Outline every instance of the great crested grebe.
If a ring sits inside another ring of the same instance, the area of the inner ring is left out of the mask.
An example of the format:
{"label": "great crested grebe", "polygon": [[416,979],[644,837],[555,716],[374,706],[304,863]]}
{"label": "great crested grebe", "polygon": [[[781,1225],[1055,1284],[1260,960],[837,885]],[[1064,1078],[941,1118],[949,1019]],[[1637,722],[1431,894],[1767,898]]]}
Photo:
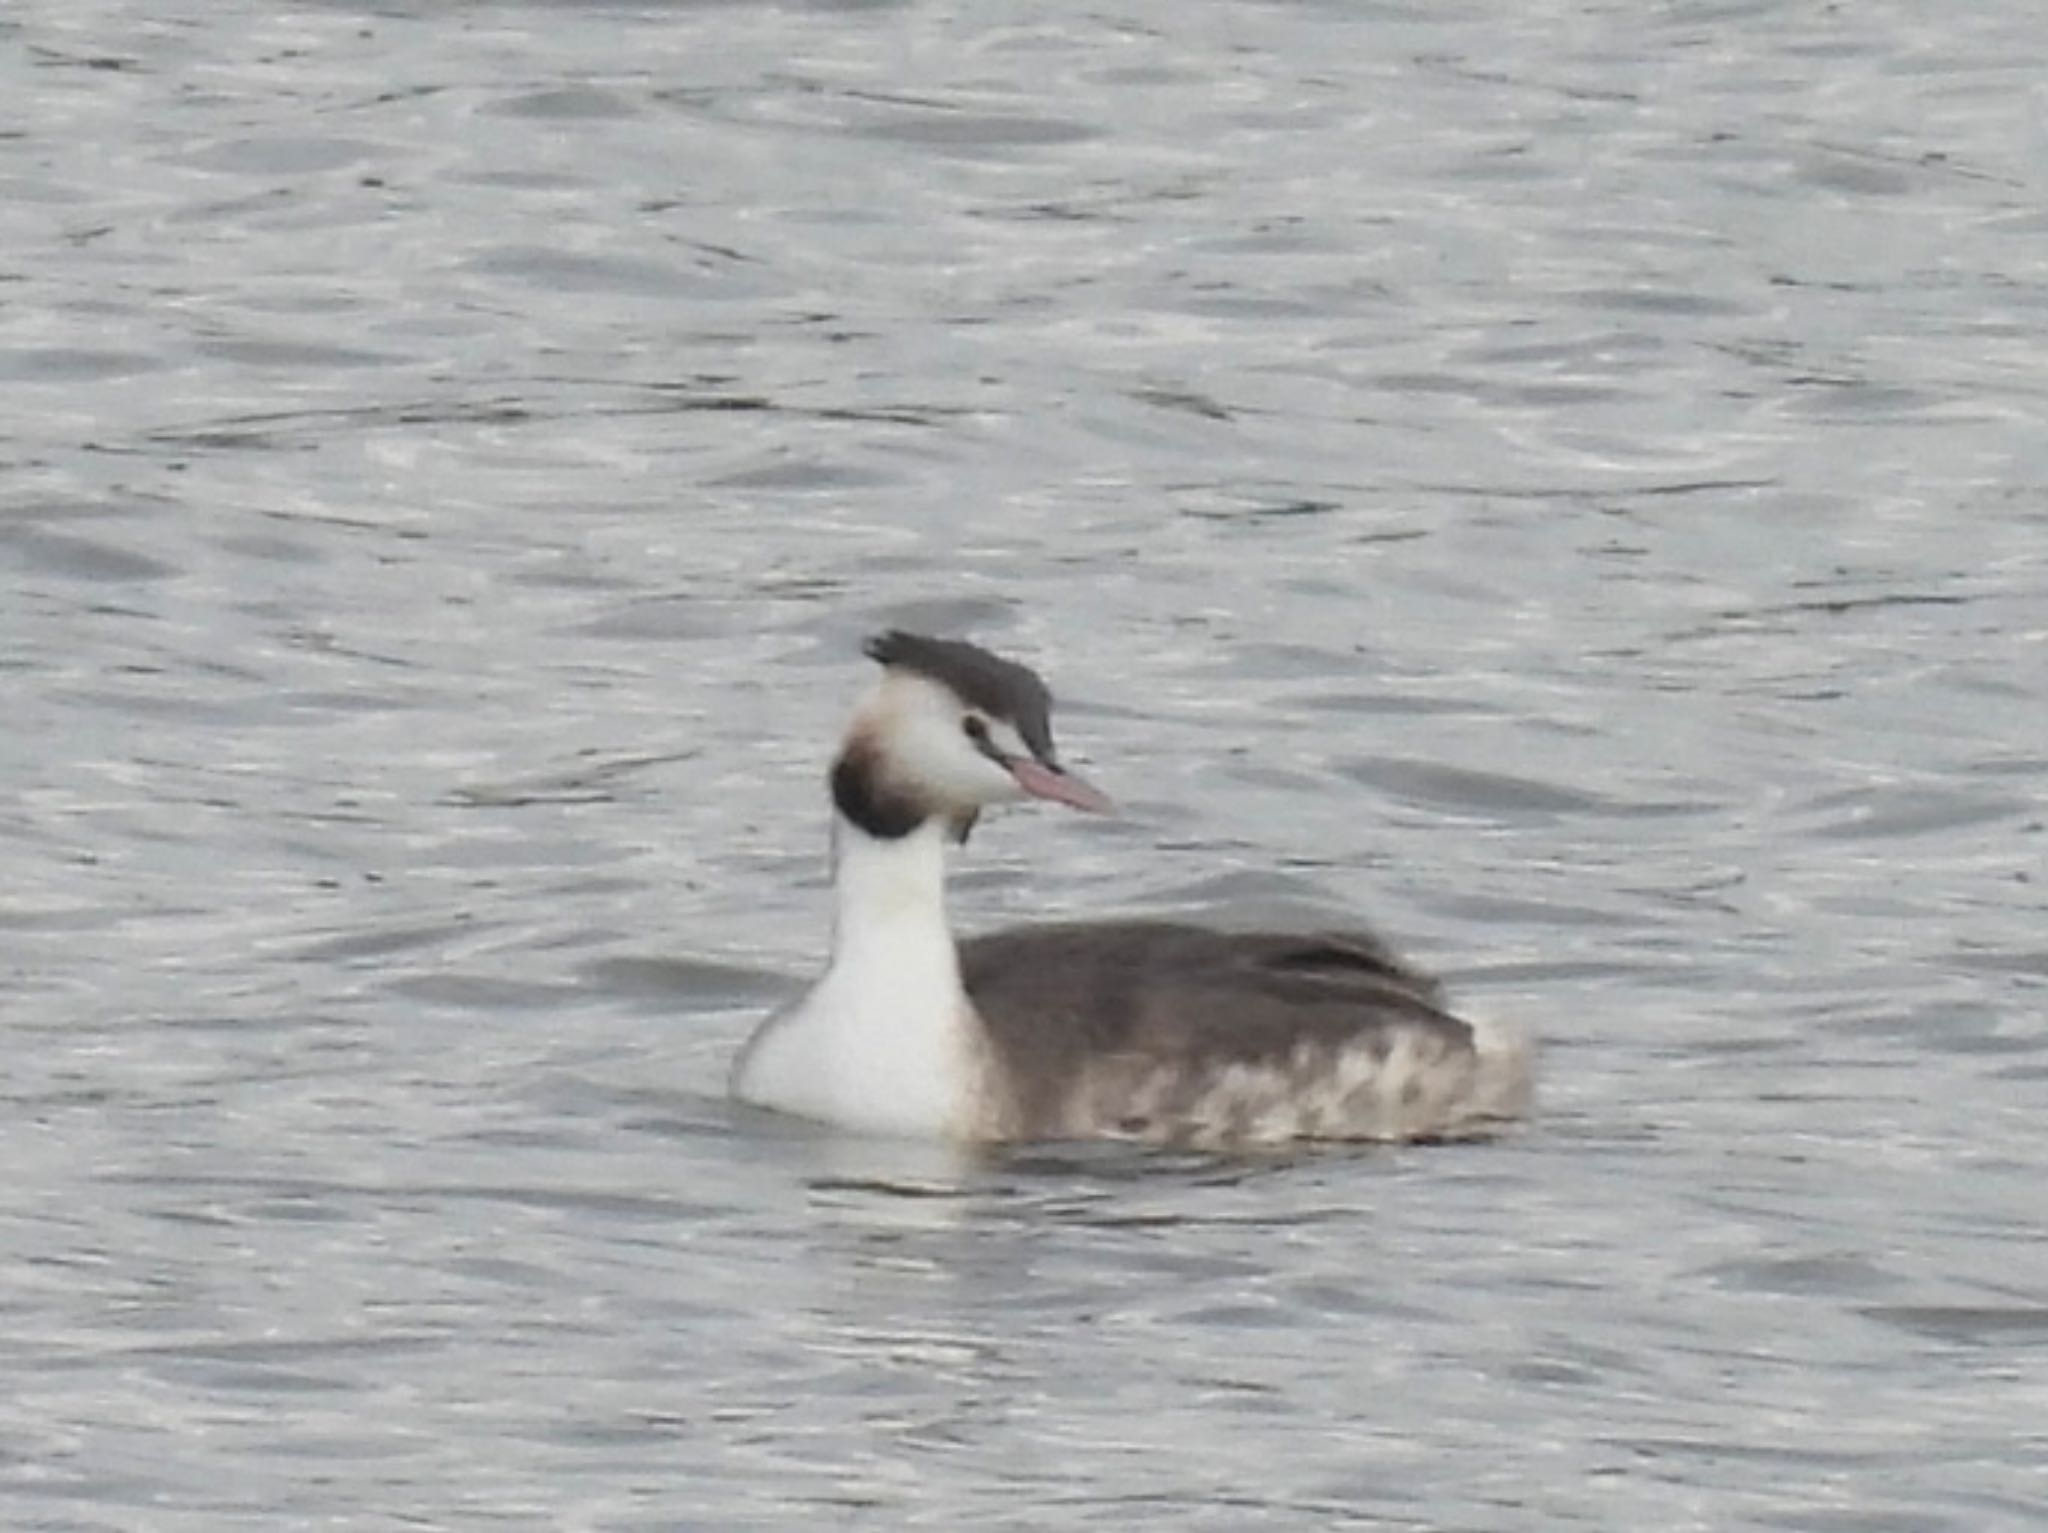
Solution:
{"label": "great crested grebe", "polygon": [[1110,801],[1059,764],[1050,730],[1051,695],[1035,672],[965,642],[888,631],[865,645],[884,675],[856,710],[830,775],[836,915],[829,964],[805,996],[760,1024],[732,1068],[732,1094],[749,1103],[872,1133],[982,1142],[1114,1138],[1215,1149],[1320,1140],[1396,1141],[1479,1136],[1526,1111],[1532,1094],[1532,1050],[1520,1030],[1451,1016],[1437,982],[1405,965],[1371,932],[1232,932],[1172,921],[1130,920],[1033,925],[954,943],[943,900],[946,841],[963,841],[983,808],[1033,796],[1084,810],[1107,810]]}

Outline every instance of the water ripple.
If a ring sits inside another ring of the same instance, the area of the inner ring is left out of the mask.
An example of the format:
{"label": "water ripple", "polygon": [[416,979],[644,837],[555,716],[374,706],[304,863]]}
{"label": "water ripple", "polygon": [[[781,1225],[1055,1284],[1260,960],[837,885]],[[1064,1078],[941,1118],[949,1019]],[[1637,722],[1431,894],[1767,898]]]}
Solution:
{"label": "water ripple", "polygon": [[[14,7],[0,368],[12,391],[0,601],[0,1024],[7,1028],[0,1517],[9,1527],[704,1526],[2030,1529],[2038,1526],[2044,1084],[2044,931],[2043,171],[2026,133],[2045,51],[2034,8],[1414,4],[935,11],[885,4],[198,7]],[[1064,745],[1124,806],[1116,820],[991,814],[961,859],[960,924],[1118,911],[1384,926],[1481,1014],[1524,1019],[1545,1041],[1542,1114],[1498,1143],[1222,1160],[1070,1145],[990,1155],[843,1137],[729,1104],[732,1049],[821,962],[830,933],[822,770],[864,671],[860,637],[887,624],[978,633],[1048,672]]]}

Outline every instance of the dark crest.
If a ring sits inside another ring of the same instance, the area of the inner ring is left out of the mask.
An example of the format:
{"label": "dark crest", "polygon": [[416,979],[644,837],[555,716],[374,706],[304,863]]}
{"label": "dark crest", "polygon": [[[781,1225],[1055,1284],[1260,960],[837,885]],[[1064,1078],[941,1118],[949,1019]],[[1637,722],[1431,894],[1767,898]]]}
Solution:
{"label": "dark crest", "polygon": [[1048,766],[1057,765],[1050,724],[1052,698],[1043,680],[1027,666],[1001,658],[966,641],[931,638],[894,629],[869,639],[863,652],[883,665],[913,671],[949,688],[969,706],[1011,723],[1033,755]]}

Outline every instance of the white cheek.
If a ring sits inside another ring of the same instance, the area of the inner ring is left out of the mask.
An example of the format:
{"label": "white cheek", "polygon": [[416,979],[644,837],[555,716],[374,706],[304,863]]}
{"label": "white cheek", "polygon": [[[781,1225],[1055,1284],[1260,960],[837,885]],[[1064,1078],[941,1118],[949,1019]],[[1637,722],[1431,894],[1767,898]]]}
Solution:
{"label": "white cheek", "polygon": [[1010,724],[997,719],[988,725],[993,745],[1005,756],[1014,759],[1026,758],[1033,754],[1026,746],[1022,738]]}
{"label": "white cheek", "polygon": [[894,752],[901,767],[914,780],[966,805],[981,804],[1022,797],[1022,791],[1008,772],[982,754],[955,721],[923,718],[904,731]]}

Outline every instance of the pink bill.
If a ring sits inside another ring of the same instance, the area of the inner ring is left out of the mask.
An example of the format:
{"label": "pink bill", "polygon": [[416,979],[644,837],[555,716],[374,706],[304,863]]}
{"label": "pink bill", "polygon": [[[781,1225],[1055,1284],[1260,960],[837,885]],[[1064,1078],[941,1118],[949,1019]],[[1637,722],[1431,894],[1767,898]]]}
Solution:
{"label": "pink bill", "polygon": [[1012,759],[1008,765],[1016,782],[1027,794],[1087,811],[1106,812],[1114,808],[1109,798],[1077,776],[1050,768],[1033,759]]}

